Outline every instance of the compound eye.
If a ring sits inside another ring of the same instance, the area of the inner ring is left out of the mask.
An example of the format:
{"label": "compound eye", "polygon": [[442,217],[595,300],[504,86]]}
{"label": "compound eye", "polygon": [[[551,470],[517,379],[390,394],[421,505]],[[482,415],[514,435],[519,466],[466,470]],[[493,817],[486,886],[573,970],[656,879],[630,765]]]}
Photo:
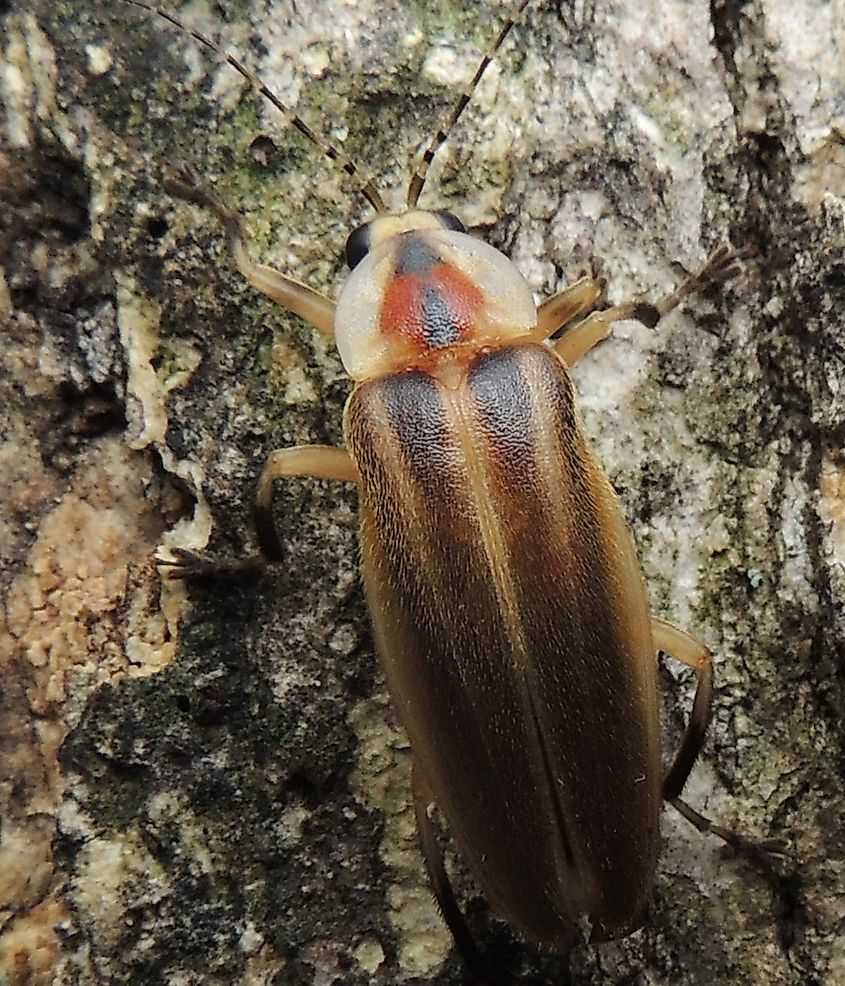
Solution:
{"label": "compound eye", "polygon": [[345,253],[346,261],[350,270],[354,269],[363,259],[369,251],[370,247],[370,231],[369,224],[365,224],[352,232],[348,237],[345,248]]}
{"label": "compound eye", "polygon": [[443,211],[444,212],[435,213],[445,229],[452,231],[466,233],[466,228],[462,222],[451,213]]}

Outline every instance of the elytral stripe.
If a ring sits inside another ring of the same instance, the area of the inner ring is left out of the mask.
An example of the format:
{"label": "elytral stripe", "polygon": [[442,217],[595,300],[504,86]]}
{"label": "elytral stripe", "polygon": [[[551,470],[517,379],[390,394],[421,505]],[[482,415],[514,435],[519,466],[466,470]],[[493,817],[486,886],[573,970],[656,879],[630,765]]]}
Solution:
{"label": "elytral stripe", "polygon": [[538,706],[537,677],[524,610],[526,599],[521,580],[525,575],[514,567],[513,551],[520,552],[521,528],[538,522],[537,509],[548,516],[556,498],[556,488],[547,467],[548,454],[542,440],[545,422],[560,412],[566,420],[572,396],[567,375],[552,374],[548,362],[552,355],[536,347],[510,346],[481,353],[472,364],[466,382],[468,400],[456,403],[458,425],[467,455],[468,476],[483,546],[512,648],[511,659],[515,660],[538,752],[557,835],[556,843],[569,873],[576,864],[568,820],[572,808],[563,801],[560,780],[556,773],[543,716]]}
{"label": "elytral stripe", "polygon": [[[444,562],[451,556],[462,558],[467,565],[477,562],[477,533],[472,524],[473,513],[467,495],[462,452],[457,443],[439,383],[427,372],[412,370],[359,385],[347,408],[347,440],[367,481],[362,490],[362,508],[378,537],[390,537],[391,554],[400,559],[403,584],[432,617],[454,605],[454,578],[460,574],[444,571]],[[443,543],[456,545],[451,552],[443,553]]]}

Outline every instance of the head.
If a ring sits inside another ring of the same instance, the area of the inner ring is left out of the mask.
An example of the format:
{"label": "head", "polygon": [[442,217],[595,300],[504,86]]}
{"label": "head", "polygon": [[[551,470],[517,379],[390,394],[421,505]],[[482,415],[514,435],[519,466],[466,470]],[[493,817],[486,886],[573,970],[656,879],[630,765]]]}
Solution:
{"label": "head", "polygon": [[449,213],[418,210],[417,204],[433,159],[458,122],[484,72],[530,0],[516,0],[494,42],[482,58],[467,88],[458,96],[445,124],[436,130],[409,182],[406,212],[391,215],[374,180],[362,176],[357,166],[341,149],[326,140],[237,59],[212,40],[190,28],[161,7],[139,0],[126,1],[161,17],[222,58],[256,90],[290,120],[297,130],[349,176],[360,181],[360,191],[377,213],[376,218],[351,233],[345,251],[352,273],[342,292],[336,310],[335,329],[338,348],[347,371],[356,380],[395,371],[454,345],[493,343],[524,335],[536,325],[536,310],[529,289],[514,265],[496,249],[467,235],[462,223]]}

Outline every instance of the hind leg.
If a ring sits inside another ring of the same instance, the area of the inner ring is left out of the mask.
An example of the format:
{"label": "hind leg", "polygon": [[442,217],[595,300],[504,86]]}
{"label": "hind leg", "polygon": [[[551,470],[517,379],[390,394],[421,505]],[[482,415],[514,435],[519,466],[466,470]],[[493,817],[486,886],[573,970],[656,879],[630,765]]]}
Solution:
{"label": "hind leg", "polygon": [[430,814],[435,802],[415,765],[412,772],[412,788],[419,840],[430,884],[441,914],[470,973],[482,984],[494,982],[483,961],[455,897],[445,868],[443,856]]}
{"label": "hind leg", "polygon": [[664,779],[663,798],[700,832],[714,834],[743,854],[768,860],[772,856],[787,856],[783,843],[778,840],[754,840],[715,823],[698,812],[681,799],[680,795],[703,745],[707,727],[711,718],[713,689],[713,664],[709,650],[692,636],[669,623],[655,618],[652,622],[654,640],[658,650],[679,660],[698,673],[699,677],[690,718],[680,747]]}

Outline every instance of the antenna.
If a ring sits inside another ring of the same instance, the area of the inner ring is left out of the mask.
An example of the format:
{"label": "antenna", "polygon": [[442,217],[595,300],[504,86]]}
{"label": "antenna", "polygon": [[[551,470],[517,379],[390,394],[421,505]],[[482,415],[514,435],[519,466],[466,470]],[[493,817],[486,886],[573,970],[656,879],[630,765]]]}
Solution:
{"label": "antenna", "polygon": [[339,165],[348,175],[356,179],[360,185],[359,190],[378,214],[388,211],[380,192],[372,179],[363,175],[353,161],[344,153],[317,133],[297,114],[267,87],[263,81],[244,66],[241,62],[215,42],[188,26],[160,7],[137,0],[122,0],[127,3],[159,16],[206,47],[231,66],[258,92],[289,119],[290,123],[313,144],[319,148],[327,158]]}
{"label": "antenna", "polygon": [[496,55],[512,28],[519,19],[530,0],[515,0],[507,19],[500,30],[498,36],[482,58],[469,85],[459,96],[452,108],[445,125],[436,132],[424,153],[419,166],[410,181],[407,199],[407,206],[410,210],[415,207],[425,183],[429,168],[438,150],[448,138],[469,101],[487,67]]}

